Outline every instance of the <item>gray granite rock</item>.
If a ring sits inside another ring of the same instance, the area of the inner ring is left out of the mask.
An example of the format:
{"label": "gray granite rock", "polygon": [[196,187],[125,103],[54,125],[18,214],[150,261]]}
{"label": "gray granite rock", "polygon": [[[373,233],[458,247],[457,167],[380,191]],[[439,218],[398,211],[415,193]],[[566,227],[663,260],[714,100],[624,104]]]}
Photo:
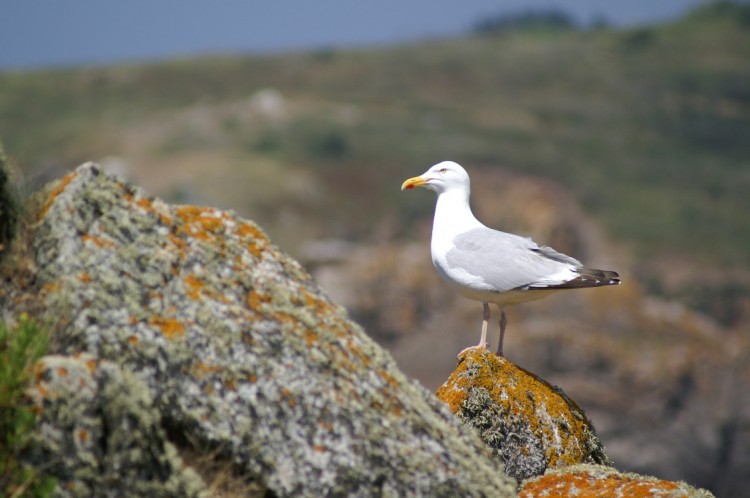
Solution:
{"label": "gray granite rock", "polygon": [[[55,354],[71,356],[86,352],[99,365],[90,378],[80,377],[93,386],[89,398],[82,395],[67,402],[66,413],[80,413],[91,427],[107,423],[111,403],[138,403],[149,416],[131,419],[133,440],[119,440],[118,445],[151,454],[152,461],[163,463],[162,481],[182,486],[184,496],[199,491],[199,482],[173,465],[169,441],[197,448],[212,448],[241,474],[277,496],[512,496],[516,483],[505,475],[476,435],[462,426],[434,396],[401,374],[391,357],[372,341],[335,303],[331,302],[299,264],[276,248],[256,225],[229,212],[191,206],[171,206],[99,170],[95,165],[85,164],[44,192],[31,248],[36,270],[29,292],[41,300],[42,318],[52,324]],[[95,489],[108,483],[100,455],[108,455],[107,439],[94,438],[97,447],[81,449],[77,445],[61,444],[59,457],[72,463],[53,469],[63,481]],[[41,405],[45,431],[64,431],[71,422],[55,418],[64,412]],[[115,464],[125,483],[139,472],[125,457]],[[69,361],[73,371],[82,359],[46,358],[45,365]],[[90,399],[89,406],[77,405],[76,399]],[[49,456],[53,446],[42,446]]]}
{"label": "gray granite rock", "polygon": [[75,357],[47,356],[36,365],[35,386],[28,392],[41,416],[34,438],[32,454],[27,456],[30,460],[44,463],[39,466],[58,477],[58,494],[80,497],[101,496],[155,496],[188,497],[207,496],[204,483],[194,471],[184,465],[161,425],[161,416],[154,406],[147,386],[113,362],[96,360],[92,355],[82,354]]}

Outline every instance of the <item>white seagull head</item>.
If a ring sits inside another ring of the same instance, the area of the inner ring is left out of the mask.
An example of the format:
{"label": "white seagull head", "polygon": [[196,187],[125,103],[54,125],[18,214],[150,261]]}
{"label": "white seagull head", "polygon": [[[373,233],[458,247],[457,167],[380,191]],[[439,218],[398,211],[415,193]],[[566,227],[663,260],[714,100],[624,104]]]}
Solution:
{"label": "white seagull head", "polygon": [[424,187],[434,191],[438,194],[453,190],[458,190],[468,193],[470,189],[470,180],[467,172],[457,163],[450,161],[443,161],[429,168],[426,172],[419,176],[408,179],[403,183],[401,189],[406,190],[412,189],[418,187]]}

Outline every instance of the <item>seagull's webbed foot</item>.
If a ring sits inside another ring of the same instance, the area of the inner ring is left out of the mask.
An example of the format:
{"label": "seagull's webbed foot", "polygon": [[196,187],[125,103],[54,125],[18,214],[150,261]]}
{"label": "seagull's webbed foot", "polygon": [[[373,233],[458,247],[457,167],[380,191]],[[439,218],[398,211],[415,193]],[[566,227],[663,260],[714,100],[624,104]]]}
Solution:
{"label": "seagull's webbed foot", "polygon": [[486,349],[490,346],[488,342],[483,342],[485,343],[480,343],[474,346],[471,346],[464,349],[458,353],[457,358],[458,359],[460,359],[463,355],[472,350],[479,350]]}

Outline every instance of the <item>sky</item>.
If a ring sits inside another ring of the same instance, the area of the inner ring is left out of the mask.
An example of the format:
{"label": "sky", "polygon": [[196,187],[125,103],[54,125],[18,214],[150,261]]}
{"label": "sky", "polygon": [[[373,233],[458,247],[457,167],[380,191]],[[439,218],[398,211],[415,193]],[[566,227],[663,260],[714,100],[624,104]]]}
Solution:
{"label": "sky", "polygon": [[602,17],[614,26],[629,26],[667,21],[708,0],[630,0],[626,2],[599,0],[567,0],[556,3],[546,0],[430,0],[381,0],[377,1],[345,0],[212,0],[3,0],[3,25],[0,31],[0,71],[88,65],[100,65],[212,54],[263,54],[331,48],[363,47],[459,36],[468,33],[477,20],[502,13],[517,13],[533,8],[564,6],[564,11],[583,24]]}

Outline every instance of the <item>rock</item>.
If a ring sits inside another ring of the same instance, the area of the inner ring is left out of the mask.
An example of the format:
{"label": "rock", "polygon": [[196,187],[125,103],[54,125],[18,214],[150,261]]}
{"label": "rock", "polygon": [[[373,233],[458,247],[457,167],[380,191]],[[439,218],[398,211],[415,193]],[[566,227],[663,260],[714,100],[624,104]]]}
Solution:
{"label": "rock", "polygon": [[[398,370],[394,361],[333,303],[300,265],[277,249],[256,225],[229,212],[191,206],[170,206],[86,163],[44,192],[29,249],[36,264],[34,277],[22,280],[30,286],[3,295],[5,311],[21,303],[42,311],[41,320],[52,324],[54,352],[73,359],[45,359],[42,368],[70,360],[70,370],[80,370],[81,352],[100,365],[88,376],[80,375],[91,392],[73,398],[59,409],[41,403],[45,426],[62,431],[73,423],[60,417],[65,413],[84,413],[92,430],[108,420],[107,400],[142,405],[148,420],[133,419],[134,438],[117,444],[146,453],[163,467],[162,484],[174,482],[188,493],[198,492],[198,483],[185,472],[174,473],[176,459],[167,454],[173,444],[180,452],[207,449],[232,466],[234,473],[276,496],[512,496],[516,485],[490,457],[480,440],[451,415],[444,405]],[[55,457],[71,464],[53,468],[61,482],[82,482],[91,490],[107,485],[101,472],[104,462],[89,455],[107,455],[106,438],[92,438],[95,448],[64,444]],[[118,459],[117,475],[134,476],[144,460]],[[42,445],[36,452],[49,455],[54,447]],[[63,489],[57,489],[61,496],[76,496]],[[101,398],[113,389],[119,394]],[[122,482],[123,490],[135,483]]]}
{"label": "rock", "polygon": [[594,428],[581,409],[560,389],[485,349],[473,348],[460,355],[458,367],[437,392],[438,398],[448,404],[452,412],[477,431],[496,457],[502,461],[508,474],[519,480],[542,474],[548,469],[584,463],[612,464],[597,436]]}
{"label": "rock", "polygon": [[519,498],[530,498],[544,496],[558,496],[570,498],[614,497],[619,496],[625,497],[704,498],[713,497],[711,493],[705,490],[695,488],[683,482],[666,481],[652,477],[629,473],[622,473],[608,466],[582,464],[564,468],[552,470],[542,476],[530,479],[522,484],[519,493]]}
{"label": "rock", "polygon": [[28,394],[34,401],[34,407],[41,417],[34,439],[32,460],[47,462],[49,472],[59,477],[58,485],[68,496],[155,496],[188,497],[206,496],[204,483],[192,469],[185,467],[175,448],[167,439],[160,415],[153,405],[147,385],[110,361],[97,361],[92,355],[82,354],[75,357],[47,356],[36,365],[35,384]]}

